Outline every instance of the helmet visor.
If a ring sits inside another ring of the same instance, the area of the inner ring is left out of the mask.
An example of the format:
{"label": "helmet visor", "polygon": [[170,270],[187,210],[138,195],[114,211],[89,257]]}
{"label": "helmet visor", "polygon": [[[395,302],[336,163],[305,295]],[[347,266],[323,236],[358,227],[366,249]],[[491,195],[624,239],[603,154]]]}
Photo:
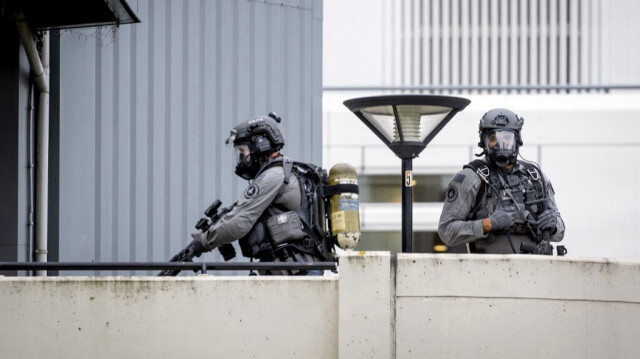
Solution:
{"label": "helmet visor", "polygon": [[512,151],[516,150],[516,136],[514,132],[505,130],[496,130],[487,132],[484,137],[485,148],[486,148],[492,151]]}
{"label": "helmet visor", "polygon": [[234,146],[234,156],[235,164],[237,165],[245,161],[249,161],[250,151],[249,145],[245,144],[239,144]]}

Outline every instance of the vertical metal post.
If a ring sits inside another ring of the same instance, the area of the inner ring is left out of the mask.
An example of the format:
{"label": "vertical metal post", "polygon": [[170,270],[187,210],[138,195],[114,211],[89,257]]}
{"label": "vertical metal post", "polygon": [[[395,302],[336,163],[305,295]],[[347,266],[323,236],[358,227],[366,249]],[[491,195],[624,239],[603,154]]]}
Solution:
{"label": "vertical metal post", "polygon": [[403,173],[402,186],[402,253],[411,253],[412,251],[412,206],[413,199],[412,194],[413,181],[412,174],[412,158],[402,158],[402,175]]}

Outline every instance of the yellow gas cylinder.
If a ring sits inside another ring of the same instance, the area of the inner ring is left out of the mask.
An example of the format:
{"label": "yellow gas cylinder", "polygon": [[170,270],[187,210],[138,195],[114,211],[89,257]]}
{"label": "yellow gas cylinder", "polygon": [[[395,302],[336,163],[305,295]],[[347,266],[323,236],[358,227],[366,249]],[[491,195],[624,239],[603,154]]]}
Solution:
{"label": "yellow gas cylinder", "polygon": [[330,196],[330,230],[340,248],[345,249],[354,249],[360,239],[359,201],[357,172],[354,167],[346,163],[338,163],[331,168],[329,172],[329,186],[335,186],[337,193]]}

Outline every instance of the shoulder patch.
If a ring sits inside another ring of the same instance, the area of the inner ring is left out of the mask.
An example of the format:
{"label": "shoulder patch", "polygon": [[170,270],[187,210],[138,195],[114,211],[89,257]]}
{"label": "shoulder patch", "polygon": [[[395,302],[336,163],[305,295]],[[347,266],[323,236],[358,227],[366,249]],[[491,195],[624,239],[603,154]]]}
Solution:
{"label": "shoulder patch", "polygon": [[454,201],[457,198],[458,192],[455,186],[450,186],[447,191],[446,194],[446,200],[450,202]]}
{"label": "shoulder patch", "polygon": [[244,195],[246,199],[252,198],[252,197],[256,196],[259,192],[259,187],[257,184],[253,183],[245,190]]}
{"label": "shoulder patch", "polygon": [[455,182],[459,183],[463,183],[464,180],[466,176],[464,174],[460,173],[456,174],[452,181]]}

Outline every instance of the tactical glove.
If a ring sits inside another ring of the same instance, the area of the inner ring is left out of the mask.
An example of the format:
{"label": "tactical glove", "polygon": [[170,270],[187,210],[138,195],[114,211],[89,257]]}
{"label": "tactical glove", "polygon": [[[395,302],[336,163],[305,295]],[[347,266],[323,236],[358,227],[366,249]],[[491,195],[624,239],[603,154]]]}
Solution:
{"label": "tactical glove", "polygon": [[557,222],[557,218],[556,214],[552,209],[548,209],[538,216],[537,222],[537,226],[539,230],[544,232],[548,230],[552,232],[556,230]]}
{"label": "tactical glove", "polygon": [[206,251],[206,249],[202,243],[202,242],[198,235],[202,235],[204,234],[206,237],[206,233],[194,233],[192,236],[194,239],[188,246],[187,248],[190,253],[189,252],[190,257],[200,257],[201,254]]}
{"label": "tactical glove", "polygon": [[503,208],[498,208],[489,218],[491,222],[492,231],[506,229],[510,227],[515,221],[515,212],[512,210],[507,210]]}

